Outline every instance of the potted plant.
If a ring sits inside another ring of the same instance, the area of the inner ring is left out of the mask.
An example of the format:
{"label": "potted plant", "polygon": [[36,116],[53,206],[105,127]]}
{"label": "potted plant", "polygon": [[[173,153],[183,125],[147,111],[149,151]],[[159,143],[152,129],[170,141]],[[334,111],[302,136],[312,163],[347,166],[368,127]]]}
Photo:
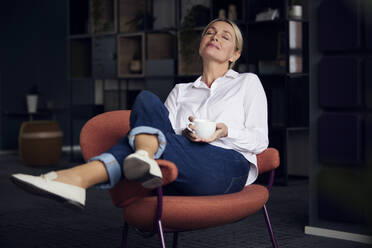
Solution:
{"label": "potted plant", "polygon": [[194,5],[187,13],[183,21],[179,31],[180,53],[184,65],[195,65],[195,61],[199,58],[198,50],[198,46],[200,39],[199,29],[196,28],[204,26],[209,22],[209,12],[210,10],[206,7],[202,5]]}
{"label": "potted plant", "polygon": [[126,22],[126,24],[132,26],[130,27],[134,29],[137,30],[151,29],[153,28],[153,24],[156,19],[150,12],[145,12],[141,10],[138,10],[136,14],[130,21]]}
{"label": "potted plant", "polygon": [[114,11],[108,7],[104,0],[93,0],[92,3],[92,9],[91,14],[93,22],[93,31],[94,33],[105,32],[113,31],[113,23],[111,22],[107,19],[110,15],[111,14],[109,13]]}
{"label": "potted plant", "polygon": [[38,91],[38,87],[35,83],[30,89],[27,95],[26,96],[26,100],[28,113],[36,113],[37,111],[38,97],[39,93]]}

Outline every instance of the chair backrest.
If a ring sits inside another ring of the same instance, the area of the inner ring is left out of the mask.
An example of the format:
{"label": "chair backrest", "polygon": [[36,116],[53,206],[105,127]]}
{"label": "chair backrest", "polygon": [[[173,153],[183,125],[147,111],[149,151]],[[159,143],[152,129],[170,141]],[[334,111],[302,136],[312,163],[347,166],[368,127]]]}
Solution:
{"label": "chair backrest", "polygon": [[90,119],[83,127],[80,134],[80,145],[82,152],[83,157],[86,161],[90,158],[94,156],[98,155],[106,151],[111,147],[116,144],[119,139],[126,135],[130,128],[129,126],[130,110],[117,110],[100,114]]}

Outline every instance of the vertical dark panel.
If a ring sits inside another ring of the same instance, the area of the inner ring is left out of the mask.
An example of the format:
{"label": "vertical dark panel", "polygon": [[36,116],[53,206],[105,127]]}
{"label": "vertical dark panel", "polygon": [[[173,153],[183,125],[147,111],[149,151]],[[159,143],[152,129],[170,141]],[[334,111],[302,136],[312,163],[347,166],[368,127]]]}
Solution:
{"label": "vertical dark panel", "polygon": [[40,25],[40,43],[42,47],[40,51],[39,62],[40,65],[38,74],[39,78],[40,89],[42,96],[42,100],[44,105],[49,102],[54,108],[68,108],[70,101],[70,90],[67,78],[67,44],[66,40],[67,30],[67,16],[66,18],[67,8],[66,1],[53,1],[43,0],[42,12],[40,14],[40,18],[43,25]]}
{"label": "vertical dark panel", "polygon": [[372,114],[368,114],[366,118],[365,125],[365,151],[364,149],[366,163],[368,167],[369,170],[372,170]]}
{"label": "vertical dark panel", "polygon": [[369,59],[365,59],[364,64],[364,69],[363,67],[364,72],[364,76],[365,94],[365,105],[369,108],[371,109],[372,107],[372,60],[370,57]]}
{"label": "vertical dark panel", "polygon": [[358,107],[362,105],[362,89],[360,80],[358,74],[358,64],[357,59],[350,57],[325,57],[320,61],[319,68],[319,95],[320,105],[323,107]]}
{"label": "vertical dark panel", "polygon": [[360,0],[323,0],[319,9],[319,43],[321,51],[331,51],[354,50],[361,47],[361,17]]}
{"label": "vertical dark panel", "polygon": [[363,162],[363,143],[362,128],[363,128],[361,116],[359,114],[337,113],[324,113],[319,120],[319,158],[322,162],[343,164],[351,166],[351,165],[360,164]]}
{"label": "vertical dark panel", "polygon": [[360,181],[360,173],[352,169],[348,170],[339,168],[329,168],[327,169],[322,169],[318,175],[318,205],[319,217],[326,220],[347,222],[354,223],[363,223],[363,205],[359,197],[362,188],[362,184]]}
{"label": "vertical dark panel", "polygon": [[308,118],[309,112],[308,113],[309,105],[309,100],[308,81],[303,78],[300,77],[296,78],[292,78],[287,82],[288,86],[288,105],[291,107],[288,107],[288,126],[307,126],[309,122],[309,116]]}
{"label": "vertical dark panel", "polygon": [[366,48],[370,50],[372,50],[372,1],[368,0],[364,0],[364,13],[365,27],[364,31],[365,35]]}

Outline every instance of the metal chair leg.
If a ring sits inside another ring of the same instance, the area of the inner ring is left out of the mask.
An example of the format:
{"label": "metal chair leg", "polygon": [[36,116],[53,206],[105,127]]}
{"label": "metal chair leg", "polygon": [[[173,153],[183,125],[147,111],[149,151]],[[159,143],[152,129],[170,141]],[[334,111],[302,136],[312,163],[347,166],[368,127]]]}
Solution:
{"label": "metal chair leg", "polygon": [[124,248],[128,247],[127,246],[127,239],[129,227],[129,226],[125,221],[122,233],[122,243],[121,247]]}
{"label": "metal chair leg", "polygon": [[161,220],[158,220],[158,229],[159,237],[161,242],[162,248],[166,248],[165,243],[164,234],[162,226],[162,224]]}
{"label": "metal chair leg", "polygon": [[174,232],[173,235],[173,246],[171,247],[176,248],[177,248],[178,244],[178,235],[179,233],[178,232]]}
{"label": "metal chair leg", "polygon": [[274,248],[278,248],[278,245],[274,235],[270,219],[266,206],[265,204],[263,207],[263,210],[265,219],[268,229],[268,230],[271,240],[273,247]]}

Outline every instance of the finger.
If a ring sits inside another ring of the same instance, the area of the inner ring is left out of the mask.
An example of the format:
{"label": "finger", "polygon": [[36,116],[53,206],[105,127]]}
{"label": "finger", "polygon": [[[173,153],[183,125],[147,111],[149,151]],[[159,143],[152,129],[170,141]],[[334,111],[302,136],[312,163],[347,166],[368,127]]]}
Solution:
{"label": "finger", "polygon": [[202,140],[194,135],[188,135],[187,137],[190,141],[195,142],[199,142]]}
{"label": "finger", "polygon": [[214,134],[209,138],[203,139],[200,141],[208,143],[215,141],[217,137],[216,134]]}
{"label": "finger", "polygon": [[190,123],[188,126],[190,129],[195,130],[195,126],[194,125]]}
{"label": "finger", "polygon": [[194,140],[200,139],[197,135],[193,133],[189,133],[189,137],[190,137]]}

